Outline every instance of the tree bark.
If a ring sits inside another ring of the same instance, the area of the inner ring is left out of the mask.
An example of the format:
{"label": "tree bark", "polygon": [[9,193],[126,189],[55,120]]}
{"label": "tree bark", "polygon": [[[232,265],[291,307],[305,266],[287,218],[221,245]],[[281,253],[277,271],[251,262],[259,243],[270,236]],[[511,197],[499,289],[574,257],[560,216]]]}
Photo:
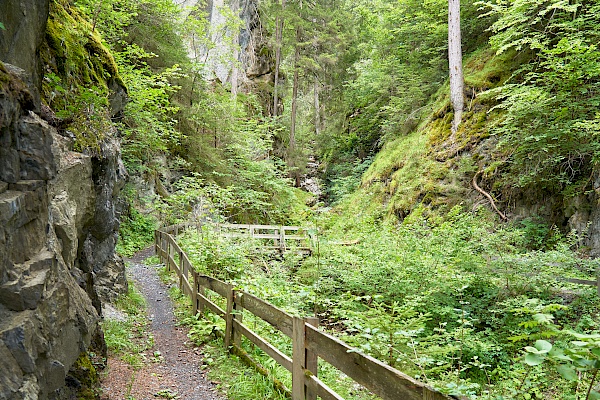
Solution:
{"label": "tree bark", "polygon": [[[296,138],[295,138],[297,114],[298,102],[299,74],[300,62],[300,45],[302,37],[302,29],[300,24],[296,26],[295,35],[294,70],[291,113],[290,130],[290,138],[288,152],[288,158],[290,162],[289,166],[292,172],[292,176],[295,182],[295,187],[300,187],[300,176],[299,171],[295,168],[296,154]],[[300,13],[303,7],[303,2],[300,0],[299,3]]]}
{"label": "tree bark", "polygon": [[294,169],[295,165],[295,154],[296,142],[295,137],[296,127],[297,105],[299,78],[299,69],[300,49],[299,45],[300,35],[300,29],[296,28],[296,41],[294,59],[294,69],[293,82],[292,99],[290,123],[290,133],[288,151],[288,166],[290,167],[292,174],[292,178],[294,179],[296,187],[299,187],[300,183],[300,178],[298,172]]}
{"label": "tree bark", "polygon": [[277,117],[278,113],[278,102],[279,104],[278,92],[279,76],[281,60],[282,43],[283,39],[283,30],[284,22],[283,11],[285,8],[285,0],[281,0],[281,12],[277,15],[276,20],[276,28],[275,37],[276,41],[275,58],[275,62],[273,100],[273,108],[272,115]]}
{"label": "tree bark", "polygon": [[315,134],[317,138],[320,134],[321,130],[321,121],[320,102],[319,98],[320,90],[319,82],[317,74],[315,74],[314,81],[314,114],[315,122],[314,120],[315,128]]}
{"label": "tree bark", "polygon": [[461,121],[464,107],[464,82],[462,62],[461,36],[460,21],[460,0],[449,0],[448,4],[448,52],[449,62],[450,94],[451,102],[454,112],[454,118],[452,124],[452,137],[455,134]]}

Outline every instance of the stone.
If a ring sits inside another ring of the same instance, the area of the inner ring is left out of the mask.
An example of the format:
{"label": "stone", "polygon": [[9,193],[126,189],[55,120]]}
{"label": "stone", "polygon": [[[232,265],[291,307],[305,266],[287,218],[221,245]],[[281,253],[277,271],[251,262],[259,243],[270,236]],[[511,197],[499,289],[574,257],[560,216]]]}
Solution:
{"label": "stone", "polygon": [[128,293],[128,285],[125,272],[125,266],[122,258],[113,253],[112,259],[107,260],[94,276],[94,281],[96,286],[96,290],[99,297],[104,303],[114,302],[120,294]]}
{"label": "stone", "polygon": [[4,343],[0,341],[0,360],[3,360],[0,363],[0,399],[9,399],[11,394],[17,392],[22,385],[23,381],[23,372],[9,350]]}
{"label": "stone", "polygon": [[23,192],[28,191],[35,191],[45,186],[46,182],[42,180],[22,180],[15,183],[10,184],[10,190]]}
{"label": "stone", "polygon": [[3,284],[0,288],[0,303],[9,309],[15,311],[22,311],[26,309],[22,299],[20,295],[20,291],[21,287],[19,279],[15,279],[10,281]]}
{"label": "stone", "polygon": [[46,386],[48,391],[54,391],[64,386],[67,373],[67,369],[65,367],[63,363],[58,360],[52,360],[49,364],[48,372],[44,375]]}
{"label": "stone", "polygon": [[53,178],[56,174],[56,167],[55,160],[52,153],[52,128],[35,113],[29,112],[28,116],[19,121],[18,128],[20,134],[18,148],[20,160],[20,176],[21,180],[48,180]]}
{"label": "stone", "polygon": [[17,1],[0,1],[0,13],[5,29],[0,36],[0,59],[7,63],[14,64],[27,72],[28,80],[32,82],[32,90],[39,106],[39,95],[41,87],[41,61],[38,56],[40,47],[44,38],[49,10],[49,0],[21,0]]}
{"label": "stone", "polygon": [[47,271],[38,271],[21,287],[20,296],[25,309],[36,309],[43,296],[46,286]]}
{"label": "stone", "polygon": [[33,333],[33,327],[31,323],[22,318],[11,321],[15,324],[14,325],[10,324],[5,330],[0,331],[0,336],[4,344],[10,352],[12,356],[16,361],[20,368],[25,373],[33,373],[36,369],[35,360],[32,356],[32,348],[31,337],[28,335]]}
{"label": "stone", "polygon": [[19,154],[16,149],[0,146],[0,179],[7,182],[17,182],[20,178],[20,159]]}
{"label": "stone", "polygon": [[21,207],[24,202],[25,197],[24,193],[20,192],[12,191],[6,191],[0,194],[0,223],[3,225],[7,225],[8,223],[17,219],[21,209]]}

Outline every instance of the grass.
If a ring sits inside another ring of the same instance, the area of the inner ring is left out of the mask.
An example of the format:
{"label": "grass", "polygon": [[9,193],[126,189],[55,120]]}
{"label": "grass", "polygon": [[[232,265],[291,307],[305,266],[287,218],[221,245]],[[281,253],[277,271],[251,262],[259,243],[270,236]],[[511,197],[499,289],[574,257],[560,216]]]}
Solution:
{"label": "grass", "polygon": [[118,357],[135,368],[141,368],[147,361],[147,357],[145,352],[153,346],[154,342],[153,338],[148,328],[149,323],[146,314],[146,303],[144,298],[139,291],[136,290],[132,282],[129,282],[129,290],[127,294],[119,297],[115,304],[116,308],[124,313],[126,320],[122,321],[114,319],[106,319],[101,323],[104,333],[106,343],[110,354]]}

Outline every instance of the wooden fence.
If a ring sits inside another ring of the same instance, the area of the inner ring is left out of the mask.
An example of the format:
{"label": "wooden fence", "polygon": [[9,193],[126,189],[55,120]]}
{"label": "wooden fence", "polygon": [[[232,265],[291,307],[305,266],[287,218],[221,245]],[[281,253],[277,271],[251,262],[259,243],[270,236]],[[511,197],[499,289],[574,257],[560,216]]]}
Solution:
{"label": "wooden fence", "polygon": [[[169,270],[174,270],[179,278],[179,288],[191,298],[194,314],[207,309],[225,320],[226,325],[224,338],[225,346],[241,354],[245,353],[241,347],[241,337],[245,337],[292,374],[292,385],[291,396],[292,400],[314,400],[318,397],[324,400],[344,400],[336,393],[318,378],[317,364],[319,358],[329,363],[355,381],[385,400],[430,400],[453,399],[432,389],[424,384],[372,357],[363,354],[333,336],[318,330],[318,319],[296,317],[288,314],[267,302],[251,294],[236,289],[230,284],[205,275],[198,274],[193,268],[187,256],[178,245],[171,234],[176,234],[183,229],[186,225],[176,225],[155,232],[155,245],[156,253]],[[292,354],[291,358],[252,330],[243,323],[241,310],[245,310],[268,323],[288,337],[292,339]],[[221,308],[206,296],[207,289],[226,299],[226,309]]]}
{"label": "wooden fence", "polygon": [[266,247],[276,249],[283,251],[290,249],[290,243],[292,243],[291,248],[298,251],[310,253],[311,249],[310,243],[311,239],[306,229],[296,226],[257,225],[231,224],[217,224],[217,227],[222,234],[227,237],[249,237],[263,241]]}
{"label": "wooden fence", "polygon": [[[267,225],[231,224],[220,223],[222,224],[214,224],[215,229],[225,237],[246,237],[258,240],[263,244],[263,248],[277,249],[281,251],[292,250],[309,254],[311,253],[311,243],[312,239],[306,228],[295,226]],[[173,225],[162,229],[162,231],[176,236],[179,232],[189,228],[193,228],[200,229],[201,224],[184,223],[176,225]]]}

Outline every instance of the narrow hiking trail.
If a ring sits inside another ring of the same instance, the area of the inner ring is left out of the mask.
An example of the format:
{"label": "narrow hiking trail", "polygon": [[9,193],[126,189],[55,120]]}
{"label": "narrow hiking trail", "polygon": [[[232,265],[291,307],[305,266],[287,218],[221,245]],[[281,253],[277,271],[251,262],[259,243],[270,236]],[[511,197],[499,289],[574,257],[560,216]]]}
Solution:
{"label": "narrow hiking trail", "polygon": [[222,400],[226,398],[217,392],[215,383],[209,381],[201,369],[203,357],[200,349],[193,346],[189,341],[186,328],[177,326],[172,302],[168,294],[168,287],[159,279],[156,266],[143,265],[143,261],[154,253],[152,247],[136,254],[128,263],[127,272],[128,278],[144,296],[147,302],[147,315],[151,322],[149,327],[154,338],[154,346],[147,351],[147,364],[138,370],[116,357],[109,357],[107,364],[107,374],[102,380],[102,400],[122,400],[126,399],[145,400],[161,398],[171,398],[197,400]]}

